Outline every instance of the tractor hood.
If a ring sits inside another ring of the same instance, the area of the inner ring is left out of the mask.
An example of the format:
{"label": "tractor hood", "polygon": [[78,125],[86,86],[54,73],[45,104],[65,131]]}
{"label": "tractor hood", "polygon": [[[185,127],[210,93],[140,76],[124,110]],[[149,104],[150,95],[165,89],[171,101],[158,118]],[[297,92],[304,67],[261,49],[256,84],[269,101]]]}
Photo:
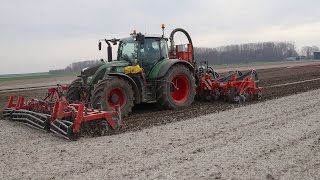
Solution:
{"label": "tractor hood", "polygon": [[108,72],[117,72],[122,70],[120,69],[124,69],[124,67],[128,66],[130,63],[126,61],[119,61],[115,60],[115,61],[108,62],[99,64],[95,66],[91,67],[84,68],[81,72],[81,75],[84,76],[88,77],[92,76],[98,71],[105,69],[107,73]]}
{"label": "tractor hood", "polygon": [[124,73],[124,67],[129,66],[130,64],[129,62],[125,61],[120,61],[116,60],[114,61],[105,63],[102,67],[101,65],[101,70],[103,69],[107,70],[104,72],[109,73]]}
{"label": "tractor hood", "polygon": [[85,69],[82,72],[82,76],[84,76],[84,81],[86,85],[92,86],[95,84],[107,74],[110,73],[117,73],[124,74],[124,71],[125,67],[130,65],[130,63],[126,61],[124,61],[114,60],[114,61],[102,63],[100,65],[93,67]]}
{"label": "tractor hood", "polygon": [[119,60],[121,61],[117,60],[113,60],[115,61],[107,62],[104,64],[110,67],[124,67],[129,65],[130,63],[127,61]]}

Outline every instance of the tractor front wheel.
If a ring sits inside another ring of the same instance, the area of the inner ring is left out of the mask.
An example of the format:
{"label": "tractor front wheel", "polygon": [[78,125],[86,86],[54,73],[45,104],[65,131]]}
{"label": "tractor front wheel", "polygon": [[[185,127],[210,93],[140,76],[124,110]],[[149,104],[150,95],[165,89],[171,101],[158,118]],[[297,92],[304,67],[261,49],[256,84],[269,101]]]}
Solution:
{"label": "tractor front wheel", "polygon": [[194,100],[195,94],[195,80],[193,75],[191,71],[186,67],[182,65],[175,65],[169,69],[166,75],[161,79],[157,88],[157,102],[158,106],[162,109],[181,109],[190,106]]}
{"label": "tractor front wheel", "polygon": [[101,80],[95,85],[92,96],[92,100],[91,100],[93,108],[98,109],[102,108],[104,110],[109,111],[113,111],[117,109],[117,107],[120,107],[121,115],[122,117],[126,117],[132,110],[132,108],[134,105],[134,98],[132,86],[125,80],[121,78],[113,76],[109,77],[107,77]]}

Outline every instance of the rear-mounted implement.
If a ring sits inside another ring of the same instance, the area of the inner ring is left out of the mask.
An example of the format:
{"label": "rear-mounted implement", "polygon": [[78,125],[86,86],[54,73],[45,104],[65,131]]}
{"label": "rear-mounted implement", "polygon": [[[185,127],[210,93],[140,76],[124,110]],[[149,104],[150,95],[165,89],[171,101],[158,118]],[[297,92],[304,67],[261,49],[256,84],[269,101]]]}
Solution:
{"label": "rear-mounted implement", "polygon": [[230,74],[224,77],[220,77],[218,73],[214,72],[212,68],[207,66],[208,67],[200,67],[197,72],[197,76],[196,77],[198,81],[197,92],[196,97],[200,100],[205,100],[209,101],[216,100],[222,98],[230,102],[235,102],[239,103],[256,99],[261,99],[262,93],[262,88],[258,86],[259,82],[258,76],[256,70],[251,70],[243,74],[239,71],[228,72]]}
{"label": "rear-mounted implement", "polygon": [[15,104],[14,99],[12,95],[9,99],[7,107],[2,111],[2,116],[10,120],[17,121],[48,132],[53,132],[58,135],[71,140],[77,140],[81,134],[99,135],[106,134],[111,134],[118,130],[121,125],[121,116],[119,111],[101,111],[85,107],[85,104],[81,103],[77,104],[69,104],[65,101],[61,100],[57,100],[53,104],[48,101],[39,100],[33,99],[29,101],[25,101],[23,96],[18,97]]}

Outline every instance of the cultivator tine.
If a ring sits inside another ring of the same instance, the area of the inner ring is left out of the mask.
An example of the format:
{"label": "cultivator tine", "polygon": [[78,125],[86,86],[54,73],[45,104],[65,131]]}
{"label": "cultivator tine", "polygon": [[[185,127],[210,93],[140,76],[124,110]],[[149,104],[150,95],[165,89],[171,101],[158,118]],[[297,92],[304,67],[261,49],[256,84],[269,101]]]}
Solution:
{"label": "cultivator tine", "polygon": [[9,118],[12,120],[16,121],[21,122],[35,128],[42,130],[48,130],[48,124],[50,117],[49,115],[44,114],[26,110],[13,110],[15,111],[11,111],[10,114]]}
{"label": "cultivator tine", "polygon": [[7,108],[5,109],[1,112],[1,118],[8,119],[10,119],[12,115],[12,112],[15,110],[11,108]]}
{"label": "cultivator tine", "polygon": [[65,120],[59,120],[57,119],[50,123],[50,131],[60,136],[69,140],[75,140],[79,138],[79,136],[75,135],[73,132],[73,123],[69,121]]}
{"label": "cultivator tine", "polygon": [[50,131],[54,132],[55,133],[68,139],[67,136],[67,132],[68,126],[61,122],[62,121],[56,120],[54,122],[50,123]]}

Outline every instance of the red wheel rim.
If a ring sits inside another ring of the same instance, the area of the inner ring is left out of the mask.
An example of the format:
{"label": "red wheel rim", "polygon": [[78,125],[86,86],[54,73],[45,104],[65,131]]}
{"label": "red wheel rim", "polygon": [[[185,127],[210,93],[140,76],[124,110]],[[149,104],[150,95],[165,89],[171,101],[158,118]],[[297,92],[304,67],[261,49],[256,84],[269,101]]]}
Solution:
{"label": "red wheel rim", "polygon": [[111,108],[115,109],[116,106],[118,106],[122,107],[126,102],[126,98],[125,94],[123,90],[119,88],[115,88],[111,90],[108,95],[108,104]]}
{"label": "red wheel rim", "polygon": [[190,92],[190,86],[188,78],[184,75],[177,75],[172,81],[172,85],[174,85],[173,90],[172,92],[171,90],[171,96],[174,101],[179,104],[186,102],[189,96]]}

